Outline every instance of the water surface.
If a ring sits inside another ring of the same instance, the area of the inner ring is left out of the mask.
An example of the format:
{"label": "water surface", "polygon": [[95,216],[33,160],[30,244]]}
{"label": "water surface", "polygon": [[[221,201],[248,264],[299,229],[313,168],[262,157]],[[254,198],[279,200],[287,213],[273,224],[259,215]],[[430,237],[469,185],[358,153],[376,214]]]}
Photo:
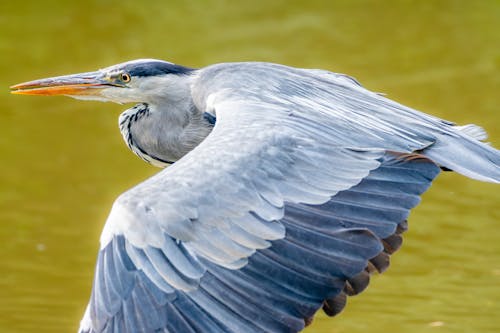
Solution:
{"label": "water surface", "polygon": [[[3,1],[0,5],[0,157],[0,332],[19,333],[75,332],[89,295],[100,231],[113,201],[120,193],[157,171],[128,152],[117,130],[117,117],[125,106],[58,98],[14,96],[8,94],[8,85],[36,78],[91,70],[138,57],[159,58],[194,67],[225,61],[262,60],[349,73],[371,89],[387,93],[389,97],[429,113],[461,123],[479,123],[489,131],[490,141],[500,148],[500,115],[498,107],[500,51],[500,6],[498,1],[306,1],[282,1],[272,0],[236,3],[232,1],[93,1],[77,2],[29,1]],[[454,174],[443,174],[412,213],[403,249],[393,257],[391,268],[383,275],[374,277],[367,291],[351,299],[343,314],[331,320],[320,314],[306,333],[372,332],[500,332],[500,190],[498,186],[476,182]]]}

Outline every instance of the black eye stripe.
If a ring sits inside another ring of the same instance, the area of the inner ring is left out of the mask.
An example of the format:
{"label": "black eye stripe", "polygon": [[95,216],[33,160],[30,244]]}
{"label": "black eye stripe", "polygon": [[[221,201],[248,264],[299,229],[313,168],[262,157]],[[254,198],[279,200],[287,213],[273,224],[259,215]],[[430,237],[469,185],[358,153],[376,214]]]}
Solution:
{"label": "black eye stripe", "polygon": [[126,70],[132,77],[143,77],[161,75],[171,74],[180,75],[186,75],[192,73],[193,69],[186,67],[160,61],[152,61],[141,63],[129,64],[122,69]]}

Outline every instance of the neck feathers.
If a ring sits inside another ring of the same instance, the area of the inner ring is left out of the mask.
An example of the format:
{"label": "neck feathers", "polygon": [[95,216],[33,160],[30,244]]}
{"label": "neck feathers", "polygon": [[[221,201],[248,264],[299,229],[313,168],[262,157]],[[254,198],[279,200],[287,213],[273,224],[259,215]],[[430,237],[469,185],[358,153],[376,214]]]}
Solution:
{"label": "neck feathers", "polygon": [[209,119],[195,107],[192,101],[177,101],[173,103],[151,104],[141,103],[120,114],[119,123],[120,130],[127,146],[139,157],[152,165],[163,168],[176,161],[193,149],[209,134],[213,127],[215,119]]}

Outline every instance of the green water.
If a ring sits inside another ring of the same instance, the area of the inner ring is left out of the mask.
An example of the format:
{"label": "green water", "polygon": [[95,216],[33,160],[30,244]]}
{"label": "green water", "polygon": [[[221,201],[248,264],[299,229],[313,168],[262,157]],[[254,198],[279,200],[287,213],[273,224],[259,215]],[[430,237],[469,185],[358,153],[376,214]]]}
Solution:
{"label": "green water", "polygon": [[[59,98],[16,96],[8,94],[8,85],[42,77],[85,71],[140,57],[159,58],[194,67],[225,61],[262,60],[304,67],[324,68],[353,75],[370,89],[387,93],[389,97],[432,114],[461,123],[478,123],[486,128],[494,145],[500,148],[500,116],[498,106],[500,82],[500,3],[496,1],[284,1],[269,0],[249,2],[219,1],[25,1],[1,1],[0,13],[0,333],[34,332],[41,333],[75,332],[88,299],[100,232],[114,197],[157,171],[131,154],[123,144],[117,128],[117,116],[125,106]],[[393,257],[391,268],[383,275],[374,277],[367,291],[351,299],[343,314],[331,320],[320,314],[306,333],[372,332],[500,332],[500,187],[474,181],[449,173],[440,177],[413,212],[403,248]]]}

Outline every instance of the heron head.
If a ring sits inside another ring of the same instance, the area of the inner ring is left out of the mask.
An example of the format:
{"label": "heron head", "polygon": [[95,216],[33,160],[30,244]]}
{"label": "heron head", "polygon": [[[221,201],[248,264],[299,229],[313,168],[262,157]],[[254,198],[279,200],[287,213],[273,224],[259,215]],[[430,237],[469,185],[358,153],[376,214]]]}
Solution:
{"label": "heron head", "polygon": [[96,71],[36,80],[15,85],[11,87],[13,94],[42,95],[64,95],[78,99],[108,101],[119,103],[140,102],[151,103],[160,98],[171,95],[175,96],[175,91],[179,83],[179,78],[192,74],[194,69],[155,59],[139,59],[104,68]]}

